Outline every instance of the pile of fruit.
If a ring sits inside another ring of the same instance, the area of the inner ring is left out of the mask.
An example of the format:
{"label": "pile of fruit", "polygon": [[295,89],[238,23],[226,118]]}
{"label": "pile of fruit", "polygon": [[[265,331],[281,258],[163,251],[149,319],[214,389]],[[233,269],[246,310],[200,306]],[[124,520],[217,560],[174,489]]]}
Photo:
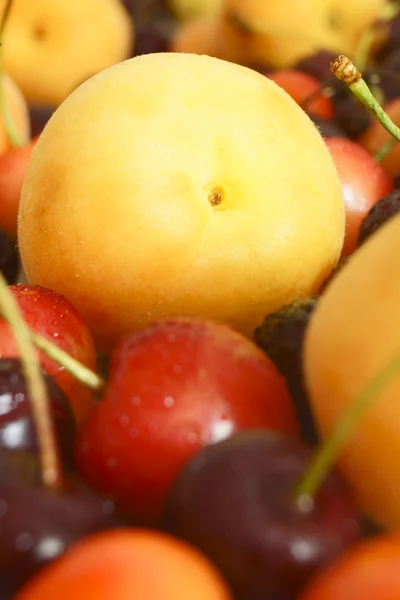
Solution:
{"label": "pile of fruit", "polygon": [[0,600],[131,600],[398,600],[400,596],[400,481],[398,464],[400,371],[400,129],[395,125],[400,119],[400,3],[387,0],[123,0],[0,0],[0,499]]}

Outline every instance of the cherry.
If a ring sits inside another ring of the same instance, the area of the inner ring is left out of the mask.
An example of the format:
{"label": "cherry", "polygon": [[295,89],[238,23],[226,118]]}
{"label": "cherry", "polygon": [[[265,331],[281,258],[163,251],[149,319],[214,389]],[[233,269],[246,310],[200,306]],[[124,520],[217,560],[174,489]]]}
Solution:
{"label": "cherry", "polygon": [[346,212],[346,225],[345,238],[342,253],[342,257],[349,255],[356,249],[360,225],[363,219],[373,204],[393,190],[393,183],[381,167],[367,151],[354,141],[338,138],[329,138],[325,140],[336,166],[342,186]]}
{"label": "cherry", "polygon": [[[13,462],[7,459],[7,452],[0,455],[0,597],[4,600],[11,600],[16,591],[28,578],[45,564],[64,553],[68,547],[89,533],[119,526],[120,522],[115,516],[113,503],[96,495],[74,478],[65,479],[63,492],[40,486],[33,478],[22,476],[21,471],[14,468]],[[35,460],[34,456],[29,455],[27,460]]]}
{"label": "cherry", "polygon": [[0,229],[0,271],[10,285],[15,282],[17,278],[20,266],[19,256],[15,245],[5,232],[4,230]]}
{"label": "cherry", "polygon": [[[97,359],[93,339],[87,326],[80,315],[72,305],[62,296],[49,289],[38,286],[22,285],[14,285],[10,289],[20,308],[25,320],[33,331],[49,340],[91,369],[95,369]],[[41,361],[44,368],[54,379],[67,396],[71,403],[78,425],[86,416],[93,405],[93,392],[65,370],[63,366],[51,359],[41,351]],[[20,355],[11,327],[4,321],[0,319],[0,357],[11,357]]]}
{"label": "cherry", "polygon": [[141,524],[153,524],[156,520],[165,495],[175,476],[189,458],[205,446],[219,441],[244,428],[268,427],[292,433],[298,431],[298,425],[284,379],[270,359],[248,339],[224,325],[196,318],[172,318],[159,321],[127,337],[115,350],[111,364],[108,383],[103,396],[90,414],[78,437],[76,461],[77,467],[87,482],[116,500],[119,506]]}
{"label": "cherry", "polygon": [[311,449],[297,438],[262,430],[250,432],[239,432],[229,439],[204,449],[190,460],[176,479],[166,501],[163,517],[164,530],[196,546],[214,562],[231,586],[237,600],[292,600],[316,571],[330,562],[361,535],[361,525],[349,491],[337,474],[331,473],[324,481],[314,497],[296,497],[295,488],[308,467],[312,454]]}
{"label": "cherry", "polygon": [[[37,453],[38,449],[37,436],[33,421],[30,399],[22,369],[21,361],[16,358],[0,360],[0,448]],[[51,417],[56,431],[56,437],[61,456],[65,464],[72,468],[76,430],[75,420],[69,402],[61,390],[49,375],[44,374],[50,402]]]}
{"label": "cherry", "polygon": [[334,113],[332,100],[327,95],[324,91],[319,91],[321,87],[320,81],[311,75],[295,69],[287,69],[268,74],[268,78],[272,80],[286,91],[298,104],[302,105],[305,110],[322,118],[327,119],[332,119]]}
{"label": "cherry", "polygon": [[36,144],[38,138],[34,137],[30,142],[23,146],[12,148],[0,156],[0,225],[15,242],[17,238],[17,219],[21,192],[23,183],[33,150]]}

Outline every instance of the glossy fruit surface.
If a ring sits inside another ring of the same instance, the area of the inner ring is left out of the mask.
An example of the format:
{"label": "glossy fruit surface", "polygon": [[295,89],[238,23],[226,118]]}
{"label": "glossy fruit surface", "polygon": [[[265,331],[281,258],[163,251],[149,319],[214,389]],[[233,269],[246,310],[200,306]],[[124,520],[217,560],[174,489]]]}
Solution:
{"label": "glossy fruit surface", "polygon": [[[30,398],[20,360],[15,358],[9,359],[1,358],[0,363],[0,447],[4,449],[23,451],[37,453],[38,449],[36,430],[33,420]],[[51,416],[55,430],[58,447],[65,464],[71,467],[73,462],[76,427],[74,416],[68,399],[50,376],[45,374],[45,379],[50,405]]]}
{"label": "glossy fruit surface", "polygon": [[400,556],[400,536],[391,535],[377,537],[374,539],[361,542],[342,555],[339,559],[320,573],[301,596],[299,600],[353,600],[358,597],[367,600],[397,600],[400,596],[400,575],[398,567]]}
{"label": "glossy fruit surface", "polygon": [[342,257],[349,255],[354,251],[357,245],[359,230],[362,221],[372,205],[392,191],[393,185],[391,180],[379,164],[360,145],[353,141],[336,138],[327,138],[326,143],[334,160],[341,181],[346,213],[346,229]]}
{"label": "glossy fruit surface", "polygon": [[[96,370],[96,353],[91,335],[82,318],[72,305],[64,298],[51,290],[37,286],[17,284],[10,288],[23,314],[25,320],[34,332],[48,339],[92,370]],[[44,368],[55,380],[70,401],[77,423],[81,423],[93,405],[93,392],[65,370],[63,366],[49,357],[41,350],[41,361]],[[5,321],[0,320],[0,357],[7,357],[19,356],[19,351],[10,327]]]}
{"label": "glossy fruit surface", "polygon": [[[10,600],[18,588],[34,573],[46,563],[61,555],[70,545],[90,533],[118,525],[112,503],[97,496],[74,479],[66,480],[67,489],[61,492],[53,491],[40,486],[39,482],[16,470],[14,462],[7,460],[8,455],[2,451],[0,458],[0,593],[2,600]],[[36,458],[29,453],[25,459],[29,461]]]}
{"label": "glossy fruit surface", "polygon": [[[38,140],[24,185],[19,222],[19,242],[24,268],[30,282],[46,286],[64,295],[80,311],[103,349],[112,348],[124,334],[159,318],[173,314],[195,314],[228,323],[249,336],[264,316],[298,295],[311,295],[338,261],[344,233],[344,211],[339,182],[329,151],[312,123],[293,99],[273,82],[255,71],[207,56],[178,53],[160,53],[136,57],[102,72],[70,95],[57,110]],[[91,144],[82,144],[81,139],[92,139]]]}
{"label": "glossy fruit surface", "polygon": [[[393,275],[400,272],[400,216],[395,216],[383,226],[353,254],[348,262],[332,280],[320,298],[309,324],[304,344],[304,365],[306,386],[320,434],[326,439],[342,414],[388,365],[389,361],[398,357],[399,345],[400,314],[398,310],[400,299],[400,279]],[[393,378],[371,396],[371,402],[344,445],[337,464],[353,491],[359,506],[380,525],[393,529],[400,528],[400,487],[397,458],[400,436],[398,413],[399,407],[400,382],[397,365],[392,365]]]}
{"label": "glossy fruit surface", "polygon": [[13,600],[69,600],[74,597],[92,600],[189,600],[231,600],[230,595],[225,584],[213,566],[200,554],[194,549],[179,541],[152,531],[127,529],[119,532],[112,531],[91,536],[77,545],[60,560],[41,572]]}
{"label": "glossy fruit surface", "polygon": [[277,600],[288,600],[295,597],[313,573],[337,556],[361,535],[357,513],[347,489],[335,474],[328,477],[313,500],[307,497],[304,505],[295,498],[295,491],[309,464],[313,452],[299,440],[265,430],[252,432],[240,432],[228,440],[207,448],[193,458],[182,471],[173,485],[165,507],[164,523],[167,530],[201,549],[223,573],[238,600],[263,600],[268,597]]}
{"label": "glossy fruit surface", "polygon": [[102,398],[92,411],[82,429],[78,442],[76,465],[86,480],[96,488],[113,496],[122,508],[139,521],[154,523],[159,513],[164,497],[177,473],[189,458],[203,447],[226,438],[240,428],[268,427],[292,433],[297,432],[298,426],[293,407],[284,380],[272,362],[250,341],[223,325],[196,319],[182,318],[161,321],[127,337],[115,351],[111,365],[108,383]]}

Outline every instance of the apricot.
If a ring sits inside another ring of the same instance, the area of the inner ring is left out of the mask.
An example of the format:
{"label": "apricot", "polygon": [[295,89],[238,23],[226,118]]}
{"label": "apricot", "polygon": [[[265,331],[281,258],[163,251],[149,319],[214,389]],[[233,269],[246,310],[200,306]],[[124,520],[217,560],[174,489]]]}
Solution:
{"label": "apricot", "polygon": [[[5,69],[17,83],[30,104],[57,105],[79,84],[94,74],[128,57],[133,46],[133,22],[120,0],[51,0],[14,0],[8,23],[4,33],[4,63]],[[5,9],[6,0],[0,0],[0,13]]]}
{"label": "apricot", "polygon": [[[392,137],[384,128],[377,119],[375,119],[368,128],[360,137],[358,141],[370,154],[375,155],[379,152]],[[393,178],[400,172],[400,145],[395,141],[391,149],[381,161],[381,165],[388,175]],[[385,111],[396,124],[400,124],[400,98],[396,98],[386,103],[383,107]]]}
{"label": "apricot", "polygon": [[230,600],[231,596],[225,583],[213,565],[199,551],[185,543],[163,534],[146,530],[125,528],[120,530],[113,530],[91,535],[79,542],[60,558],[39,571],[15,596],[15,600],[69,600],[74,597],[90,600],[189,600]]}
{"label": "apricot", "polygon": [[[351,257],[331,281],[321,297],[311,319],[305,341],[304,366],[305,380],[317,424],[323,438],[327,439],[344,411],[399,351],[400,345],[400,217],[394,217],[370,237]],[[400,390],[400,372],[383,390],[361,417],[349,440],[344,444],[337,465],[351,486],[361,508],[377,522],[388,529],[398,529],[400,525],[400,484],[398,458],[400,435],[399,402]]]}
{"label": "apricot", "polygon": [[187,21],[201,17],[213,17],[219,13],[222,4],[222,0],[169,0],[168,4],[176,17],[183,21]]}
{"label": "apricot", "polygon": [[40,137],[32,155],[21,197],[18,232],[21,256],[28,280],[62,293],[84,316],[100,347],[111,348],[124,334],[159,318],[174,314],[202,316],[227,323],[249,336],[268,313],[298,297],[314,294],[339,260],[344,234],[344,206],[339,179],[327,145],[308,116],[284,90],[262,75],[250,69],[212,57],[180,53],[159,53],[136,57],[100,73],[81,86],[56,110]]}
{"label": "apricot", "polygon": [[[320,50],[327,50],[340,54],[353,55],[364,32],[377,18],[387,0],[299,0],[282,0],[278,2],[271,0],[223,0],[222,13],[223,33],[222,38],[224,51],[229,60],[245,64],[264,64],[279,68],[291,67],[304,58]],[[265,31],[257,34],[247,28],[245,24],[259,27]]]}
{"label": "apricot", "polygon": [[218,21],[208,17],[199,17],[181,25],[177,30],[171,40],[170,47],[171,51],[176,52],[192,53],[197,54],[206,54],[218,58],[223,58],[218,27]]}

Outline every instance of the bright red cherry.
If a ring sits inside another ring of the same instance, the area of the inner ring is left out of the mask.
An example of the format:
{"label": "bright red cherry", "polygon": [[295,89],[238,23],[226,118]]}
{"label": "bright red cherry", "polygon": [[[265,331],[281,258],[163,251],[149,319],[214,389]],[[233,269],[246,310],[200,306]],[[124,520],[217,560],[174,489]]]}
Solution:
{"label": "bright red cherry", "polygon": [[[72,305],[62,296],[49,289],[38,286],[16,284],[10,287],[27,323],[34,332],[46,338],[92,370],[96,370],[97,358],[91,333],[80,315]],[[78,424],[86,417],[93,404],[93,392],[82,384],[59,364],[41,352],[41,361],[44,368],[55,380],[70,401]],[[11,328],[5,321],[0,319],[0,358],[20,356]]]}
{"label": "bright red cherry", "polygon": [[77,447],[77,467],[88,483],[114,498],[120,507],[142,524],[153,524],[159,514],[164,498],[177,474],[183,466],[199,449],[226,438],[240,429],[266,427],[284,432],[298,433],[298,425],[291,400],[284,380],[271,360],[249,340],[225,325],[194,318],[175,318],[157,322],[127,337],[115,350],[111,364],[108,386],[102,398],[90,414],[81,431]]}
{"label": "bright red cherry", "polygon": [[378,162],[362,147],[356,142],[342,138],[329,138],[325,140],[336,166],[342,186],[346,212],[346,228],[344,244],[342,251],[342,258],[350,254],[356,249],[361,222],[372,206],[393,189],[393,183]]}
{"label": "bright red cherry", "polygon": [[[324,119],[332,119],[334,114],[334,108],[332,100],[322,91],[318,92],[321,88],[321,82],[313,76],[296,69],[286,69],[267,74],[268,78],[272,80],[287,92],[297,103],[302,105],[305,111]],[[305,104],[302,103],[310,96],[310,101]]]}

